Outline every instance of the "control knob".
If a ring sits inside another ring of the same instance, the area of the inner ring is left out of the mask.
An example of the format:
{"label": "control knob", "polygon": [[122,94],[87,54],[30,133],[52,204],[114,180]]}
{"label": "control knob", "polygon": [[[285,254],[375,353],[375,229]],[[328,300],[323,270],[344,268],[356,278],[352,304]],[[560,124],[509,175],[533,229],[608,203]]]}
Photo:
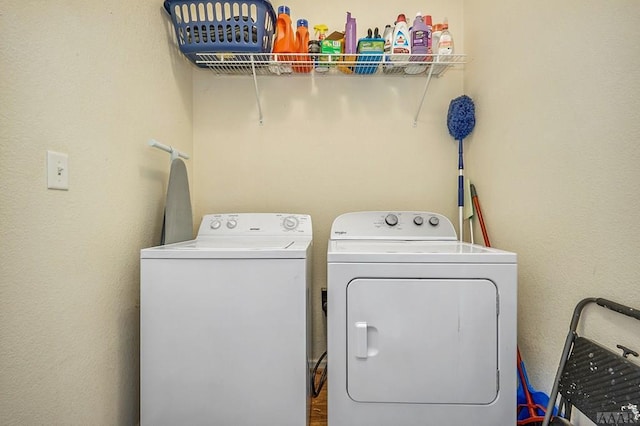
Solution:
{"label": "control knob", "polygon": [[292,230],[296,229],[299,223],[298,219],[294,216],[289,216],[285,218],[284,217],[283,224],[284,228],[288,230]]}
{"label": "control knob", "polygon": [[385,223],[390,226],[396,226],[398,223],[398,219],[397,215],[393,214],[388,214],[385,218]]}
{"label": "control knob", "polygon": [[234,219],[229,219],[227,222],[227,228],[232,229],[234,229],[237,225],[237,221]]}
{"label": "control knob", "polygon": [[413,221],[415,225],[420,226],[424,224],[424,220],[422,216],[416,216]]}
{"label": "control knob", "polygon": [[216,219],[217,220],[212,220],[210,223],[210,228],[214,230],[216,230],[220,228],[221,226],[221,221]]}
{"label": "control knob", "polygon": [[429,224],[435,227],[436,226],[439,224],[439,218],[435,216],[432,216],[429,220]]}

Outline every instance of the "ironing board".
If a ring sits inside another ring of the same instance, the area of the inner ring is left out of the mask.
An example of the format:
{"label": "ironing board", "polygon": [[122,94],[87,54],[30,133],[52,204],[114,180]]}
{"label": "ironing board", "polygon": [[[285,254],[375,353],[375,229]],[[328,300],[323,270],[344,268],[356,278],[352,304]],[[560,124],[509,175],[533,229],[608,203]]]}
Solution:
{"label": "ironing board", "polygon": [[171,163],[170,173],[166,199],[161,244],[167,244],[189,240],[193,239],[193,221],[190,197],[189,185],[187,171],[185,163],[179,158],[174,158]]}

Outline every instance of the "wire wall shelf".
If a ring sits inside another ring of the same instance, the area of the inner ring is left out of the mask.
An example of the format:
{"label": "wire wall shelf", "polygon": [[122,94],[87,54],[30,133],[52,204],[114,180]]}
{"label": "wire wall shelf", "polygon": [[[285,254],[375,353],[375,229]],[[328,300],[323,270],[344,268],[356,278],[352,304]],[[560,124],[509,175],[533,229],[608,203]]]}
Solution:
{"label": "wire wall shelf", "polygon": [[380,53],[368,53],[352,55],[340,54],[303,54],[232,53],[203,53],[197,52],[191,56],[192,60],[198,67],[211,70],[215,75],[226,76],[252,76],[253,80],[260,125],[264,123],[259,91],[258,77],[305,77],[346,76],[351,78],[396,77],[422,78],[425,82],[422,96],[413,121],[413,127],[417,126],[418,119],[432,77],[440,77],[449,69],[460,66],[466,62],[466,54],[436,55],[390,55],[386,57]]}
{"label": "wire wall shelf", "polygon": [[441,55],[392,55],[383,59],[383,54],[373,54],[369,53],[353,55],[339,54],[317,54],[313,56],[309,54],[237,53],[196,53],[194,62],[198,67],[210,69],[216,75],[301,76],[354,76],[358,77],[385,76],[403,77],[428,75],[439,77],[449,68],[465,63],[466,55],[461,54]]}

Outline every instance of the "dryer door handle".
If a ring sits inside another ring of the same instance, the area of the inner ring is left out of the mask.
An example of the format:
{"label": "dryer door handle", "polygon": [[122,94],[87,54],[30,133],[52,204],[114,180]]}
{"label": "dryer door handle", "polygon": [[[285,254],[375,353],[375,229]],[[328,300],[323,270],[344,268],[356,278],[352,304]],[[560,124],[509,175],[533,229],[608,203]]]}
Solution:
{"label": "dryer door handle", "polygon": [[355,327],[356,343],[355,354],[356,358],[363,358],[363,359],[368,357],[368,342],[367,340],[368,326],[366,322],[355,322]]}

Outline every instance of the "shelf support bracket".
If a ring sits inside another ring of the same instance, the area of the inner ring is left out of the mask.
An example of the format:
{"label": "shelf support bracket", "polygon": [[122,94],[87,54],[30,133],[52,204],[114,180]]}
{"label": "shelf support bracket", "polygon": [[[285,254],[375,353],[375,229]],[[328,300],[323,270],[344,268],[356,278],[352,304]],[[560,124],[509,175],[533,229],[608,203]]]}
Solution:
{"label": "shelf support bracket", "polygon": [[434,63],[430,63],[429,69],[422,96],[421,100],[418,107],[417,111],[415,115],[413,123],[413,127],[417,127],[417,124],[418,118],[424,102],[429,85],[432,78],[433,72],[436,66]]}
{"label": "shelf support bracket", "polygon": [[263,115],[260,100],[259,91],[255,66],[255,60],[254,55],[251,55],[251,62],[252,72],[254,84],[256,98],[256,102],[259,116],[259,125],[262,126],[263,124]]}

